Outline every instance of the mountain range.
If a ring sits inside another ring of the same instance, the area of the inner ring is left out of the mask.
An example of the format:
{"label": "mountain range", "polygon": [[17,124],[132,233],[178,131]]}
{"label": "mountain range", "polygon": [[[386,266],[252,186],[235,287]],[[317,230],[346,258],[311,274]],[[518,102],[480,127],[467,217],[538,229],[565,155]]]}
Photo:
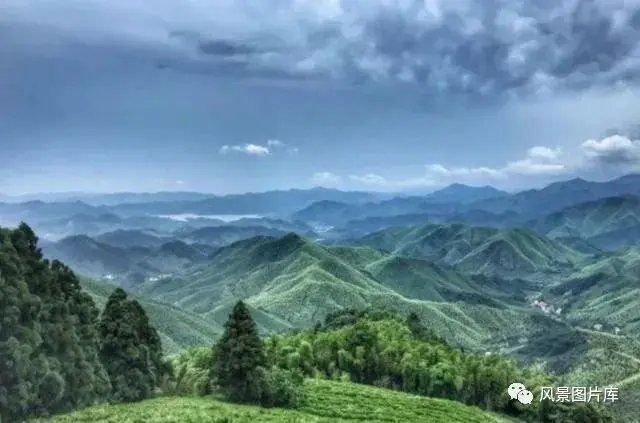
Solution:
{"label": "mountain range", "polygon": [[[455,224],[438,226],[426,225],[400,235],[388,230],[376,235],[375,240],[383,239],[386,231],[391,245],[401,245],[401,249],[393,251],[367,246],[373,240],[368,237],[348,245],[322,245],[293,233],[278,237],[258,236],[238,241],[217,249],[206,258],[167,274],[126,282],[128,288],[141,298],[148,298],[220,326],[236,301],[243,298],[251,307],[261,333],[277,333],[310,326],[336,310],[385,307],[419,314],[430,329],[454,344],[475,351],[507,353],[527,363],[542,359],[555,371],[570,373],[595,354],[612,354],[612,349],[635,348],[635,337],[639,330],[634,293],[640,280],[640,252],[637,248],[591,257],[580,254],[557,242],[527,230],[476,228]],[[455,249],[463,245],[472,246],[471,251],[456,261],[429,247],[429,242],[441,239]],[[502,254],[491,252],[490,244],[517,253],[519,259],[510,261],[506,273]],[[620,344],[608,344],[593,350],[589,345],[603,337],[620,336]]]}
{"label": "mountain range", "polygon": [[[636,357],[634,340],[639,333],[636,292],[640,279],[638,242],[640,177],[633,175],[606,182],[590,182],[577,179],[553,184],[541,189],[512,194],[487,187],[452,186],[424,196],[404,196],[318,189],[200,198],[185,197],[178,193],[110,196],[114,204],[90,204],[85,201],[0,203],[0,225],[25,220],[44,238],[40,245],[46,257],[62,260],[80,274],[94,297],[101,302],[114,284],[124,286],[152,306],[151,318],[163,327],[162,335],[173,351],[215,338],[235,301],[245,299],[263,334],[311,326],[332,312],[351,308],[388,307],[418,314],[433,331],[456,345],[476,351],[505,353],[529,363],[542,359],[556,371],[569,375],[592,362],[619,350]],[[625,378],[636,369],[626,363]],[[163,216],[176,212],[190,217]]]}

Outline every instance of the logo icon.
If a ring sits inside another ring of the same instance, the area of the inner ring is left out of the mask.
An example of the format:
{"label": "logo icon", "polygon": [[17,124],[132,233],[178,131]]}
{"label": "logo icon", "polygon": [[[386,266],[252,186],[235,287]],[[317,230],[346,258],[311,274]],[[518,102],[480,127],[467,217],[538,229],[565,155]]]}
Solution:
{"label": "logo icon", "polygon": [[528,405],[532,403],[533,399],[533,393],[526,389],[525,385],[521,383],[516,382],[509,385],[507,391],[510,399],[517,399],[520,403]]}
{"label": "logo icon", "polygon": [[533,393],[530,391],[525,389],[519,392],[517,398],[521,403],[527,405],[532,403],[533,399]]}

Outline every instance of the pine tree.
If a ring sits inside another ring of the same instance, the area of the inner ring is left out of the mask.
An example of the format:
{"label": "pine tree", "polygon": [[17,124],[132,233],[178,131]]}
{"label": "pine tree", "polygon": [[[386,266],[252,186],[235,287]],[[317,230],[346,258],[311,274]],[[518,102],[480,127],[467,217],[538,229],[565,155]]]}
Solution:
{"label": "pine tree", "polygon": [[117,288],[109,297],[102,315],[98,328],[101,340],[100,358],[107,371],[112,385],[111,398],[114,402],[135,402],[151,397],[155,388],[160,384],[162,375],[165,370],[162,360],[162,349],[160,339],[155,329],[150,326],[148,319],[144,310],[136,300],[127,300],[127,294],[121,288]]}
{"label": "pine tree", "polygon": [[225,326],[224,334],[214,348],[215,356],[213,371],[213,380],[226,394],[230,400],[241,402],[256,402],[260,400],[263,383],[262,376],[262,367],[265,363],[265,358],[262,343],[257,331],[256,325],[252,318],[250,313],[244,302],[239,301],[234,307]]}

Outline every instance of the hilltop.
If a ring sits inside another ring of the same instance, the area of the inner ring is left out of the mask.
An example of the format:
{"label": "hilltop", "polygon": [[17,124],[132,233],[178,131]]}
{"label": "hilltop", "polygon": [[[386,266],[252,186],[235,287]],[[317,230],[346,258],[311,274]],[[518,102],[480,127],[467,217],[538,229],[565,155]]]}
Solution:
{"label": "hilltop", "polygon": [[455,183],[429,194],[424,197],[430,201],[442,203],[454,203],[467,204],[482,200],[507,196],[511,194],[487,185],[478,187],[465,185],[460,183]]}

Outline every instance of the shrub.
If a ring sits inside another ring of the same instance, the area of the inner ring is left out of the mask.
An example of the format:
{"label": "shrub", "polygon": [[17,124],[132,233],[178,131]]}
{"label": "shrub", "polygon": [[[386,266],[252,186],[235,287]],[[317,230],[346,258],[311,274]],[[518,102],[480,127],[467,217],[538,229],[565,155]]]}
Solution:
{"label": "shrub", "polygon": [[300,371],[294,370],[286,370],[275,366],[270,369],[263,370],[262,379],[263,386],[262,389],[261,404],[268,407],[284,406],[289,407],[296,407],[300,405],[303,399],[302,384],[303,386],[304,377]]}

